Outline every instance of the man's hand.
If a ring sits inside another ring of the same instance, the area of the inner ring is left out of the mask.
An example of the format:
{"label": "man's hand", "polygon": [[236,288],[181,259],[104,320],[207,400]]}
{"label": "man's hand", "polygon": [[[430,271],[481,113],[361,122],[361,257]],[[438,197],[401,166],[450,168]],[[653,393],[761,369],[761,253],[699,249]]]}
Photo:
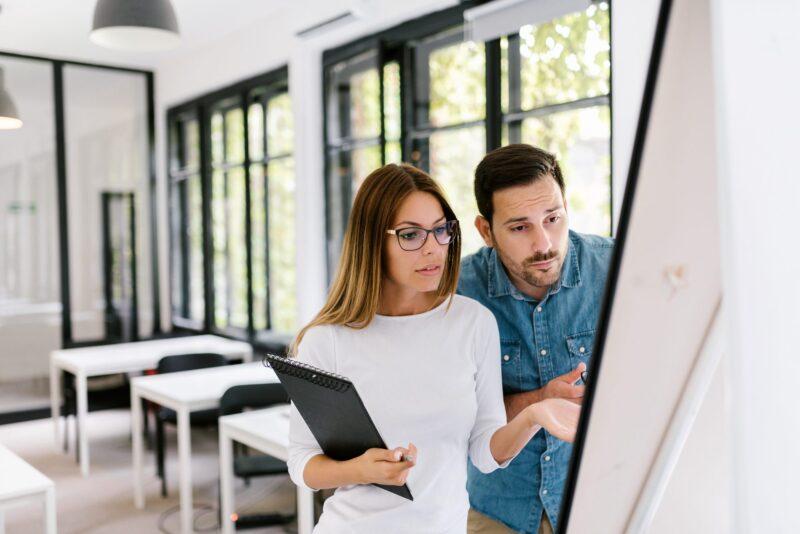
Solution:
{"label": "man's hand", "polygon": [[574,385],[581,377],[581,373],[586,370],[586,366],[582,361],[570,372],[555,378],[539,389],[520,393],[505,395],[504,400],[508,421],[510,421],[518,414],[528,406],[548,398],[561,398],[577,404],[582,404],[582,399],[585,387]]}
{"label": "man's hand", "polygon": [[552,398],[558,398],[565,399],[578,404],[582,404],[585,386],[579,386],[574,384],[581,378],[581,373],[586,370],[586,365],[582,362],[571,371],[565,374],[559,376],[548,382],[543,389],[542,394],[543,399]]}

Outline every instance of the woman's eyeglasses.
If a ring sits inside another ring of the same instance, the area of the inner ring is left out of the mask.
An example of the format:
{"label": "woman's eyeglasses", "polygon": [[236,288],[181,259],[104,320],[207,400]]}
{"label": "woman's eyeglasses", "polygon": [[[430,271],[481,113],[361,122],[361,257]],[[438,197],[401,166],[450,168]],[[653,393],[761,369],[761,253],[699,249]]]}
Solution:
{"label": "woman's eyeglasses", "polygon": [[413,251],[422,248],[428,238],[428,234],[432,233],[439,244],[444,245],[448,245],[455,238],[458,224],[458,220],[450,220],[432,229],[428,229],[412,226],[394,229],[388,229],[386,233],[395,235],[401,248],[406,251]]}

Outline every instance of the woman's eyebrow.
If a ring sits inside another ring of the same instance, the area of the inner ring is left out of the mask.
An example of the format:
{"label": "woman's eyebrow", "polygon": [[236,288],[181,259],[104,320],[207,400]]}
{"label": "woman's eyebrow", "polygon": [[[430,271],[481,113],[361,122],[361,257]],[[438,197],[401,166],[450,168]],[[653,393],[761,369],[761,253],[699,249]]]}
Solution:
{"label": "woman's eyebrow", "polygon": [[[405,220],[407,221],[402,221],[396,224],[395,226],[406,224],[421,227],[421,223],[418,223],[413,221],[409,221]],[[435,224],[444,219],[446,219],[444,215],[432,223]]]}

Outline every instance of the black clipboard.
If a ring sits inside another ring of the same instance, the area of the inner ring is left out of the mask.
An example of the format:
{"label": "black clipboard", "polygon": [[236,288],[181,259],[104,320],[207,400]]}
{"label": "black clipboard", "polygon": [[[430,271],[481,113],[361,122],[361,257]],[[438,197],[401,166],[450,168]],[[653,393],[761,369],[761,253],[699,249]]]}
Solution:
{"label": "black clipboard", "polygon": [[[264,364],[273,369],[293,402],[325,454],[334,460],[345,461],[361,455],[370,448],[387,448],[355,388],[349,379],[288,358],[267,354],[264,358]],[[408,485],[397,486],[372,484],[401,497],[414,501]]]}

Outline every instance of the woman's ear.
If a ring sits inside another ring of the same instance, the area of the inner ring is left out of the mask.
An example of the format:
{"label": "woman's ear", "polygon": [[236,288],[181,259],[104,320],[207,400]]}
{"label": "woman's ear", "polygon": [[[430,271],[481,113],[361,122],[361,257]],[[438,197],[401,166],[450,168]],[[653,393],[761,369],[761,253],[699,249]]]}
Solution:
{"label": "woman's ear", "polygon": [[490,222],[481,215],[477,215],[475,219],[475,226],[478,231],[485,242],[486,246],[490,247],[494,247],[493,241]]}

